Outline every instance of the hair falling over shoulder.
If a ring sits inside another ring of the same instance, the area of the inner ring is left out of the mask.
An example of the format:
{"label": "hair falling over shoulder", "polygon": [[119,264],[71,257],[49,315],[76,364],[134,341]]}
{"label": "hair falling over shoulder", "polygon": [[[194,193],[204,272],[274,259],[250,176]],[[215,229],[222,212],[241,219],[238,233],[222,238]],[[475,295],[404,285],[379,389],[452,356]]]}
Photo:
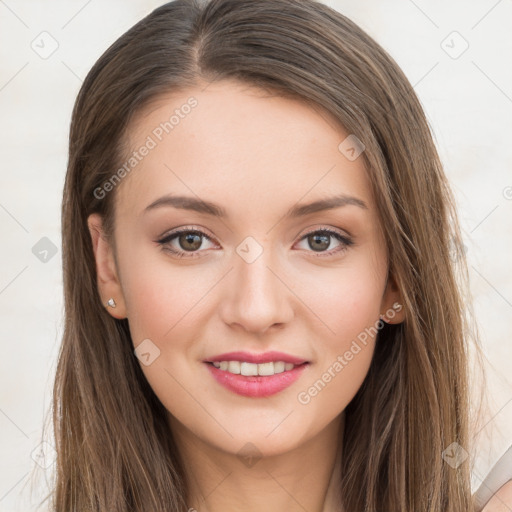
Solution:
{"label": "hair falling over shoulder", "polygon": [[410,83],[393,59],[364,31],[343,15],[315,0],[177,0],[158,7],[114,42],[92,67],[81,88],[73,110],[69,142],[69,156],[62,207],[63,270],[65,302],[65,323],[53,393],[53,422],[57,456],[52,505],[53,512],[187,511],[184,464],[168,428],[164,407],[155,396],[134,357],[127,320],[117,320],[106,313],[97,289],[95,262],[86,220],[91,213],[100,212],[112,233],[115,192],[100,199],[93,193],[124,160],[126,133],[134,116],[163,94],[204,82],[230,78],[301,100],[329,114],[365,144],[364,156],[388,246],[389,270],[402,291],[407,315],[403,324],[386,326],[379,334],[377,346],[367,378],[347,408],[343,440],[343,463],[340,487],[345,511],[464,512],[472,510],[469,461],[454,469],[443,460],[442,452],[455,441],[469,452],[468,327],[465,315],[465,260],[454,202],[422,108]]}

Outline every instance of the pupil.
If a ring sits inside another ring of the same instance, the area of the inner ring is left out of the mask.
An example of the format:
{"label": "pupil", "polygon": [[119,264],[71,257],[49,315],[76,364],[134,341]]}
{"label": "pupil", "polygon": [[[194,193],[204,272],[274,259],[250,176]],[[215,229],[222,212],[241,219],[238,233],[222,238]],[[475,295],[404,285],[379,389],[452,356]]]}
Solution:
{"label": "pupil", "polygon": [[[320,251],[328,248],[329,246],[330,240],[330,236],[325,234],[322,235],[316,234],[308,236],[311,248],[316,251]],[[310,242],[313,240],[313,243]]]}
{"label": "pupil", "polygon": [[[201,245],[201,235],[193,233],[187,233],[183,235],[180,235],[179,239],[180,245],[184,250],[189,251],[193,251],[199,249]],[[191,246],[186,245],[191,243]]]}

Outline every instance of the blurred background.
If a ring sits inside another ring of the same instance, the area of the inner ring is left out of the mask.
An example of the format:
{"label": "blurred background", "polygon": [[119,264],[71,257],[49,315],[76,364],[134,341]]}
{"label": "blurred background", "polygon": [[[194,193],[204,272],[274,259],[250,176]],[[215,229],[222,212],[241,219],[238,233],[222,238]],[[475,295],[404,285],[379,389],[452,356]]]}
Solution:
{"label": "blurred background", "polygon": [[[62,331],[62,303],[60,206],[67,159],[67,139],[72,108],[83,79],[104,50],[130,27],[163,2],[146,0],[70,0],[64,1],[0,0],[0,134],[1,148],[0,225],[2,241],[0,276],[0,453],[0,512],[34,511],[46,494],[55,460],[51,437],[42,438],[42,427],[50,412],[51,388]],[[476,405],[482,389],[487,395],[488,406],[475,428],[476,456],[472,481],[475,490],[491,467],[512,443],[512,276],[510,265],[512,250],[512,35],[512,2],[508,0],[443,1],[409,0],[324,1],[353,20],[382,45],[404,70],[422,103],[457,200],[468,259],[475,318],[479,327],[487,380],[483,383],[476,369],[472,378]]]}

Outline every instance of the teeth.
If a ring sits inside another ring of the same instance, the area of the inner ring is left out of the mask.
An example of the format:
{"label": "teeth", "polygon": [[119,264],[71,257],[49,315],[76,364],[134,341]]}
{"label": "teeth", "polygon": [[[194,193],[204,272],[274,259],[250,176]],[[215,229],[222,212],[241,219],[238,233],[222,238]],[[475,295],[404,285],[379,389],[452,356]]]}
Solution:
{"label": "teeth", "polygon": [[256,365],[254,366],[257,366],[257,371],[259,376],[265,376],[274,375],[274,363],[272,362],[267,362],[269,363],[264,363]]}
{"label": "teeth", "polygon": [[285,371],[285,363],[281,361],[277,361],[279,362],[274,362],[274,373],[281,373]]}
{"label": "teeth", "polygon": [[258,374],[258,364],[243,362],[242,361],[240,365],[241,373],[242,375],[247,376],[257,376]]}
{"label": "teeth", "polygon": [[241,365],[239,361],[229,361],[228,368],[227,368],[230,373],[236,374],[240,374],[241,372]]}
{"label": "teeth", "polygon": [[258,364],[238,361],[221,361],[219,362],[213,362],[213,365],[223,371],[227,371],[234,374],[240,374],[246,376],[272,376],[272,375],[292,370],[295,366],[294,364],[281,361],[262,363]]}

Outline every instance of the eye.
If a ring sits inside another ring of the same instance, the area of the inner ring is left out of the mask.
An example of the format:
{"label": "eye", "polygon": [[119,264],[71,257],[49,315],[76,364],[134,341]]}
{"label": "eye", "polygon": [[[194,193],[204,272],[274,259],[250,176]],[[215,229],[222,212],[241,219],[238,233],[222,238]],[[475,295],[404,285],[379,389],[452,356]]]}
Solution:
{"label": "eye", "polygon": [[[343,252],[354,243],[349,237],[337,231],[323,227],[322,229],[311,231],[301,238],[301,242],[305,241],[312,250],[317,253],[315,256],[324,257]],[[332,248],[333,237],[338,244],[336,248]]]}
{"label": "eye", "polygon": [[[156,242],[162,246],[162,250],[170,253],[177,258],[185,257],[190,258],[200,257],[202,252],[208,248],[202,247],[205,241],[213,243],[211,238],[201,230],[184,227],[167,234]],[[305,241],[315,254],[316,257],[327,257],[331,255],[341,253],[346,250],[354,243],[351,238],[337,231],[326,228],[311,231],[301,238],[300,242]],[[333,239],[337,242],[337,246],[332,249]]]}
{"label": "eye", "polygon": [[211,238],[205,233],[197,229],[181,228],[168,234],[156,242],[161,245],[163,250],[171,253],[179,258],[184,257],[196,257],[200,256],[198,253],[200,249],[205,249],[202,242],[207,241],[212,242]]}

